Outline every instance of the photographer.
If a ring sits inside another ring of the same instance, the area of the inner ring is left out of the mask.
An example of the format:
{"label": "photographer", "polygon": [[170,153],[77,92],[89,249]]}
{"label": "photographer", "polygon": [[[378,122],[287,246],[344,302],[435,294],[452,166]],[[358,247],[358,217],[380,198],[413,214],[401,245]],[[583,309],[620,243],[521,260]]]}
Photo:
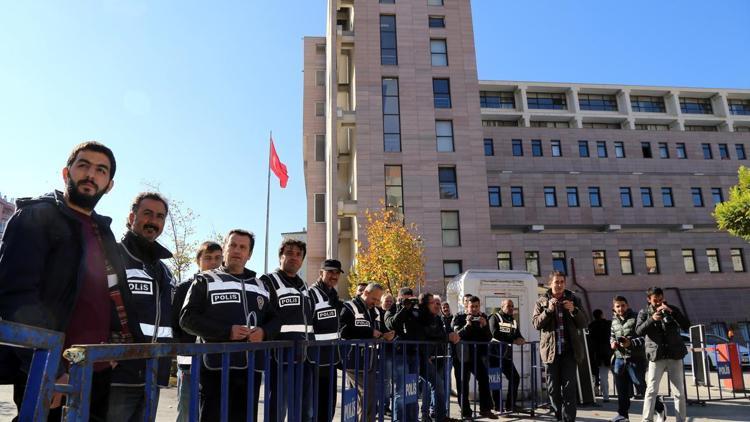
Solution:
{"label": "photographer", "polygon": [[655,409],[655,401],[663,374],[667,371],[675,404],[678,422],[686,420],[686,401],[684,388],[683,357],[688,353],[680,335],[680,330],[688,330],[690,323],[677,306],[667,304],[664,300],[663,291],[660,287],[653,287],[648,289],[647,294],[648,306],[639,312],[637,320],[636,333],[640,336],[645,336],[645,343],[646,355],[649,361],[648,370],[646,377],[646,389],[643,408],[643,422],[652,422]]}
{"label": "photographer", "polygon": [[[397,345],[394,350],[395,354],[393,361],[395,382],[393,422],[408,421],[417,421],[417,403],[404,404],[406,374],[416,374],[418,370],[417,363],[417,347],[413,345]],[[411,288],[406,287],[399,290],[396,305],[386,313],[386,325],[388,329],[394,331],[398,340],[407,341],[419,341],[422,328],[419,321],[418,301],[415,297]]]}

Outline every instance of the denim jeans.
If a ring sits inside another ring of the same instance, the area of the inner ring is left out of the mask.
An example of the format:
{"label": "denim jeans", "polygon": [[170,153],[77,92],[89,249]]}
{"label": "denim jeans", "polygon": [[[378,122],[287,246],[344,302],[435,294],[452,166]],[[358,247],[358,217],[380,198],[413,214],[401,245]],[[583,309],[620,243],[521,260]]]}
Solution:
{"label": "denim jeans", "polygon": [[575,356],[573,350],[567,350],[561,355],[556,355],[552,363],[546,364],[547,380],[547,388],[551,406],[555,413],[556,418],[565,422],[574,422],[576,418],[577,393],[577,372],[578,368]]}
{"label": "denim jeans", "polygon": [[421,414],[428,417],[433,410],[436,420],[441,421],[446,417],[447,412],[445,382],[446,375],[445,366],[441,358],[433,361],[424,360],[423,365],[423,370],[420,379],[423,385],[422,392]]}
{"label": "denim jeans", "polygon": [[191,374],[189,365],[178,365],[177,378],[177,417],[176,422],[189,422],[190,391],[190,386]]}
{"label": "denim jeans", "polygon": [[410,355],[403,356],[401,352],[397,351],[394,360],[395,383],[393,417],[393,422],[410,422],[417,421],[418,403],[405,404],[404,401],[406,374],[416,375],[418,369],[416,356]]}

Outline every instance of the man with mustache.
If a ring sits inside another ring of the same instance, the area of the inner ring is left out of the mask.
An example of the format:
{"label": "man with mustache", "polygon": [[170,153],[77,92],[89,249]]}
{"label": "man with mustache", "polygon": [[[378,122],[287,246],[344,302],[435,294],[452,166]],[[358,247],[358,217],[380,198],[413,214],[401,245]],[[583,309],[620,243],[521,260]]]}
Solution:
{"label": "man with mustache", "polygon": [[[173,254],[156,241],[162,232],[168,213],[168,201],[157,192],[141,192],[133,201],[126,225],[128,230],[119,244],[120,254],[126,270],[127,280],[136,314],[131,319],[131,325],[138,324],[147,343],[172,342],[172,274],[162,260],[171,258]],[[145,408],[145,389],[146,359],[118,361],[113,370],[107,420],[110,422],[142,420]],[[161,358],[158,365],[157,384],[161,386],[168,386],[171,358]]]}
{"label": "man with mustache", "polygon": [[[66,192],[55,191],[34,199],[26,198],[17,200],[17,210],[8,224],[0,251],[0,315],[2,319],[64,332],[66,348],[73,344],[108,343],[114,337],[123,342],[141,341],[139,327],[128,323],[127,312],[130,308],[130,293],[114,235],[110,229],[111,219],[97,214],[94,209],[100,199],[113,188],[116,165],[114,155],[108,147],[93,141],[77,145],[70,154],[62,173]],[[16,348],[0,347],[0,383],[14,382],[14,400],[20,409],[31,358],[31,350]],[[110,386],[111,368],[105,364],[95,366],[91,390],[90,421],[105,421]],[[62,395],[56,393],[48,420],[60,420],[60,406]],[[67,369],[63,366],[58,374],[58,382],[67,383]]]}

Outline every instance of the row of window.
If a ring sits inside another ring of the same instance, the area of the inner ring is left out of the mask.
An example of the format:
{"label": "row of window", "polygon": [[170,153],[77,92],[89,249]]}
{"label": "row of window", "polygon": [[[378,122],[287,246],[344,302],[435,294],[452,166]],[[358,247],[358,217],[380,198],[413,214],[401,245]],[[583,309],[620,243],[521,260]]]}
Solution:
{"label": "row of window", "polygon": [[[671,157],[669,144],[665,142],[657,142],[657,155],[653,151],[651,142],[642,141],[640,150],[642,158],[653,158],[657,156],[662,159],[667,159]],[[607,141],[595,141],[595,156],[599,158],[608,158],[610,153]],[[589,140],[578,140],[578,157],[587,158],[592,156]],[[511,150],[512,156],[524,156],[524,143],[522,139],[511,139]],[[531,155],[535,157],[544,157],[544,150],[542,140],[531,139]],[[552,157],[563,157],[563,150],[560,140],[549,140],[550,153]],[[688,153],[685,143],[675,143],[674,151],[677,159],[688,159]],[[625,143],[621,141],[614,141],[614,158],[626,158]],[[730,148],[728,143],[717,144],[719,158],[723,160],[730,159]],[[704,159],[713,159],[714,155],[712,143],[700,143]],[[746,152],[744,144],[734,144],[735,156],[736,160],[746,160]],[[490,138],[484,138],[484,151],[486,156],[494,155],[494,140]]]}
{"label": "row of window", "polygon": [[[430,6],[443,6],[444,4],[444,0],[427,0],[427,5]],[[379,0],[380,5],[381,4],[394,4],[397,2],[394,0]]]}
{"label": "row of window", "polygon": [[[530,127],[547,128],[570,128],[572,127],[569,121],[543,121],[535,120],[530,122]],[[587,129],[624,129],[622,123],[590,122],[582,122],[582,128]],[[492,120],[482,119],[482,127],[519,127],[519,120]],[[719,125],[684,125],[684,131],[694,132],[719,132]],[[664,131],[669,131],[674,129],[668,124],[637,124],[635,126],[635,130]],[[734,132],[750,132],[750,126],[744,126],[734,125]]]}

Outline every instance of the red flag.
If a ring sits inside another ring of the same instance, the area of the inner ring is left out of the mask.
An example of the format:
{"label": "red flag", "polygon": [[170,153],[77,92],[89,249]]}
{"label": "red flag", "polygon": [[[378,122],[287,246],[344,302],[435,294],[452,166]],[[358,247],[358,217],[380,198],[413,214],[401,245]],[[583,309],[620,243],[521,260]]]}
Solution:
{"label": "red flag", "polygon": [[271,170],[279,179],[281,188],[285,188],[287,184],[289,178],[286,165],[281,162],[277,154],[274,145],[272,137],[270,140],[270,150],[269,165]]}

